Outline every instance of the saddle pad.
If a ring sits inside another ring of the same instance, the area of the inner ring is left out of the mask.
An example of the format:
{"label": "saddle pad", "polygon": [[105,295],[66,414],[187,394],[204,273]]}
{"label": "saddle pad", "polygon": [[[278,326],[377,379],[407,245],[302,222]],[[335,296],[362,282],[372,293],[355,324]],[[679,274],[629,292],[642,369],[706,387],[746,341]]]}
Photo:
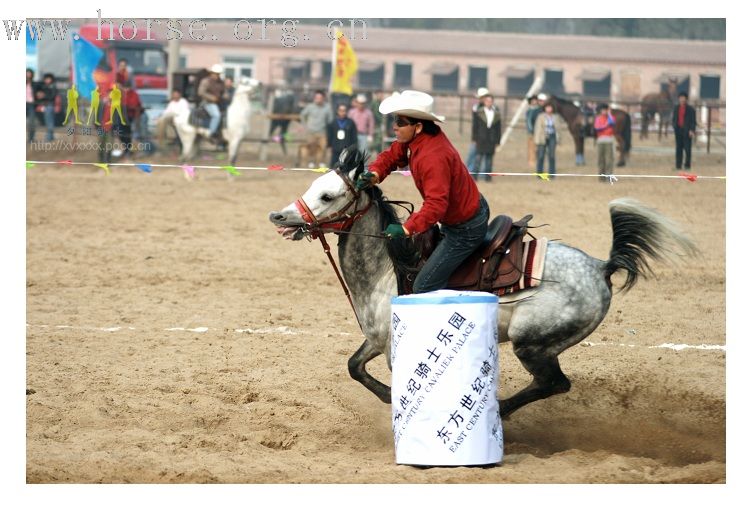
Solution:
{"label": "saddle pad", "polygon": [[523,247],[522,261],[523,273],[518,282],[510,286],[500,288],[492,293],[500,296],[514,293],[522,290],[539,286],[541,281],[543,271],[548,241],[546,237],[524,242]]}

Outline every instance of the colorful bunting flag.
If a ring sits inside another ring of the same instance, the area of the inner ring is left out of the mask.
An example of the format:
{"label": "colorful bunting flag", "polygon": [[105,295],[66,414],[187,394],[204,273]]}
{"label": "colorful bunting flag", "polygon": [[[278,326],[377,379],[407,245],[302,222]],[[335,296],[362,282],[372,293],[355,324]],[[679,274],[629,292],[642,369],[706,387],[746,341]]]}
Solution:
{"label": "colorful bunting flag", "polygon": [[319,173],[327,173],[329,170],[329,168],[325,167],[319,167],[321,168],[312,169],[311,171]]}
{"label": "colorful bunting flag", "polygon": [[143,164],[135,164],[140,170],[146,173],[152,173],[152,166],[149,164],[145,164],[141,163]]}
{"label": "colorful bunting flag", "polygon": [[71,165],[73,164],[72,160],[59,160],[61,161],[57,161],[57,163],[67,165]]}
{"label": "colorful bunting flag", "polygon": [[697,179],[697,175],[684,173],[681,173],[679,176],[686,179],[691,182],[695,182]]}
{"label": "colorful bunting flag", "polygon": [[269,166],[268,165],[267,170],[272,171],[279,171],[284,170],[284,167],[281,165],[275,164],[273,164]]}
{"label": "colorful bunting flag", "polygon": [[545,172],[547,173],[536,173],[536,175],[540,178],[545,181],[550,181],[549,173]]}
{"label": "colorful bunting flag", "polygon": [[31,169],[29,168],[35,167],[36,164],[30,161],[26,161],[26,169]]}
{"label": "colorful bunting flag", "polygon": [[227,166],[222,166],[221,170],[222,169],[228,172],[230,175],[235,176],[240,176],[241,174],[234,166],[230,165],[225,165]]}
{"label": "colorful bunting flag", "polygon": [[192,180],[195,179],[195,170],[194,166],[184,164],[180,167],[183,169],[185,178],[188,180]]}
{"label": "colorful bunting flag", "polygon": [[105,174],[105,176],[108,176],[110,173],[109,165],[105,163],[95,163],[95,167],[96,166],[104,170]]}
{"label": "colorful bunting flag", "polygon": [[619,180],[618,179],[614,174],[611,174],[607,176],[611,186],[612,185],[616,182]]}

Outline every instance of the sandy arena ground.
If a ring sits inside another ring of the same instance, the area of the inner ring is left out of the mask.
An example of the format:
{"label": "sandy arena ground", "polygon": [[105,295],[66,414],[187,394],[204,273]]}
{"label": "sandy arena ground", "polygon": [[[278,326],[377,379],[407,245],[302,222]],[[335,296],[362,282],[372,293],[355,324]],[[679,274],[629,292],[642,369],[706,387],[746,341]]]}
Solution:
{"label": "sandy arena ground", "polygon": [[[607,202],[630,195],[676,220],[690,233],[704,253],[689,265],[656,267],[657,279],[642,280],[630,293],[616,295],[604,323],[584,342],[561,355],[562,368],[572,381],[571,392],[526,406],[504,422],[505,454],[503,464],[490,468],[417,468],[395,465],[388,407],[348,376],[346,362],[362,340],[349,307],[318,243],[282,241],[266,218],[270,211],[282,208],[307,189],[315,174],[298,172],[249,172],[231,181],[215,171],[199,171],[199,179],[188,183],[180,170],[157,170],[150,176],[131,168],[115,168],[108,178],[93,166],[36,166],[27,172],[27,482],[456,483],[724,482],[726,477],[725,350],[655,348],[664,344],[725,345],[725,180],[622,179],[610,186],[589,178],[560,178],[551,183],[528,177],[502,177],[480,185],[494,213],[535,214],[534,222],[551,224],[537,234],[562,240],[600,258],[607,258],[612,237]],[[672,152],[636,141],[630,165],[616,173],[671,173]],[[508,396],[528,383],[529,377],[506,344],[501,347],[501,396]],[[495,161],[496,170],[526,171],[522,135],[517,132]],[[725,157],[717,145],[709,156],[696,150],[694,174],[725,175]],[[384,185],[388,197],[420,201],[411,179],[393,175]],[[571,138],[559,154],[559,170],[575,171]],[[377,378],[390,383],[383,356],[368,365]],[[255,148],[248,144],[241,165],[261,165]],[[594,149],[588,148],[589,165],[576,171],[593,173]],[[29,158],[52,160],[71,157],[38,154]],[[166,156],[146,159],[154,163],[177,160]],[[83,154],[74,160],[96,160]],[[272,155],[267,163],[284,161]]]}

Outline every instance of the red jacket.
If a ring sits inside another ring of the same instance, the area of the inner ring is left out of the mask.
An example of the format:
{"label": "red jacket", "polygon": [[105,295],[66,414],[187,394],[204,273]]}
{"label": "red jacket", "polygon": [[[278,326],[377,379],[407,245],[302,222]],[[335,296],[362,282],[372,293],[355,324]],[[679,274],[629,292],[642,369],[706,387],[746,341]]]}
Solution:
{"label": "red jacket", "polygon": [[477,187],[466,168],[459,154],[441,130],[437,135],[419,134],[408,144],[395,141],[390,148],[381,153],[367,170],[377,173],[381,182],[396,168],[409,165],[413,180],[423,199],[423,204],[420,210],[412,214],[404,224],[410,234],[424,232],[438,222],[448,225],[455,225],[469,220],[479,209],[480,195]]}
{"label": "red jacket", "polygon": [[614,128],[614,124],[615,124],[613,116],[609,113],[606,115],[597,115],[594,122],[594,128],[597,137],[604,137],[609,136],[613,137],[615,135]]}

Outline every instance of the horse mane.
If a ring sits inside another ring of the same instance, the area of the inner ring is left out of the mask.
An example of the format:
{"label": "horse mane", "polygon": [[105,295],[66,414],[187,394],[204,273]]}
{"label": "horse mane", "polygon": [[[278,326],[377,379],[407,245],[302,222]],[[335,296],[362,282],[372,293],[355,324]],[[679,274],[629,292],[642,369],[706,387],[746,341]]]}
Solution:
{"label": "horse mane", "polygon": [[[396,274],[409,272],[416,273],[418,269],[418,264],[421,259],[421,246],[422,238],[406,238],[388,239],[386,244],[388,254]],[[395,205],[388,200],[378,186],[372,186],[364,191],[378,209],[379,227],[382,232],[391,224],[402,224],[402,220],[396,212]],[[344,149],[334,167],[342,171],[348,171],[356,170],[354,181],[366,170],[365,165],[369,156],[358,149],[356,144]],[[344,246],[348,238],[349,234],[339,234],[338,246]]]}

